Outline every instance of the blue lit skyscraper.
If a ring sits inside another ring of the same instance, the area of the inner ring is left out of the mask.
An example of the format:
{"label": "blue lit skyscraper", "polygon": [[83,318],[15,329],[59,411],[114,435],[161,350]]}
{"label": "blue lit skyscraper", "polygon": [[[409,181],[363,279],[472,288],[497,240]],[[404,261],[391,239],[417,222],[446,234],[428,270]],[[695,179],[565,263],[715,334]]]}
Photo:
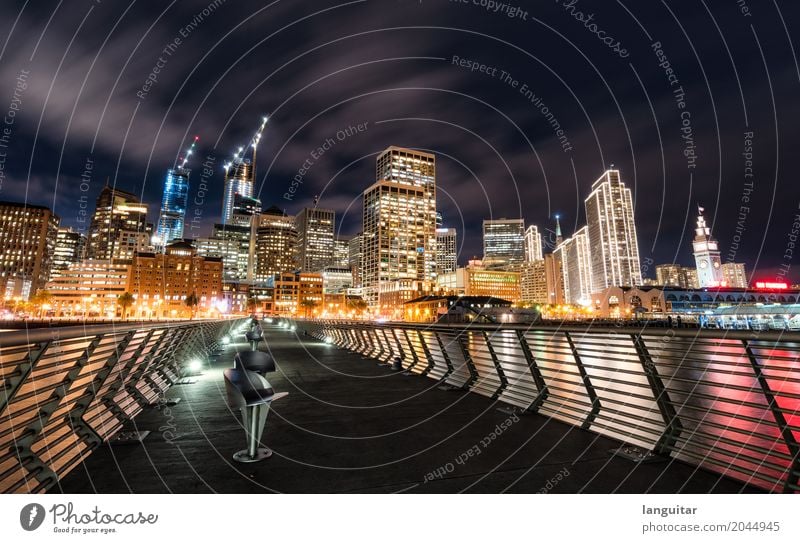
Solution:
{"label": "blue lit skyscraper", "polygon": [[185,167],[190,156],[193,152],[199,138],[195,137],[185,156],[178,159],[174,168],[168,170],[165,178],[161,209],[154,242],[158,247],[163,248],[173,240],[183,238],[186,212],[188,206],[189,190],[189,178],[191,170]]}
{"label": "blue lit skyscraper", "polygon": [[164,246],[173,240],[183,238],[185,217],[188,201],[190,169],[180,167],[168,170],[164,184],[164,190],[159,220],[157,228],[158,245]]}

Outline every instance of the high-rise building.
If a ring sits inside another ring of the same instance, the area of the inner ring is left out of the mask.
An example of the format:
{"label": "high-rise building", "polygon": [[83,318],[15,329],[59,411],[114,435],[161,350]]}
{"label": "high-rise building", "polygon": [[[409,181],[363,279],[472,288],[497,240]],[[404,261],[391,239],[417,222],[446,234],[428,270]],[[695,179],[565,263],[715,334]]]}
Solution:
{"label": "high-rise building", "polygon": [[641,285],[642,281],[637,238],[635,227],[633,205],[631,192],[620,179],[620,171],[611,169],[605,172],[592,186],[592,191],[585,201],[585,206],[588,230],[588,239],[591,249],[591,261],[592,287],[597,290],[603,290],[610,286],[624,286]]}
{"label": "high-rise building", "polygon": [[437,275],[454,272],[457,268],[457,233],[455,228],[436,228],[436,265]]}
{"label": "high-rise building", "polygon": [[363,275],[364,299],[373,308],[378,308],[380,304],[381,285],[400,280],[433,284],[436,277],[435,245],[436,203],[435,156],[429,153],[392,146],[378,156],[376,163],[376,182],[363,192]]}
{"label": "high-rise building", "polygon": [[101,191],[96,202],[96,208],[91,221],[87,243],[86,258],[92,260],[111,260],[130,264],[135,253],[151,250],[152,224],[147,223],[147,206],[134,194],[106,185]]}
{"label": "high-rise building", "polygon": [[331,265],[331,267],[339,269],[350,269],[349,257],[350,243],[353,236],[337,236],[334,241],[333,259]]}
{"label": "high-rise building", "polygon": [[257,216],[262,211],[262,205],[259,199],[236,193],[233,198],[233,206],[231,216],[226,224],[231,224],[239,226],[245,226],[250,227],[252,224],[253,217]]}
{"label": "high-rise building", "polygon": [[537,261],[543,259],[542,240],[538,227],[535,225],[531,225],[526,228],[524,240],[525,240],[525,262],[531,262]]}
{"label": "high-rise building", "polygon": [[689,289],[699,289],[700,287],[698,275],[696,267],[687,267],[685,266],[681,268],[681,287]]}
{"label": "high-rise building", "polygon": [[0,202],[0,285],[7,296],[27,298],[38,290],[44,287],[49,278],[55,251],[59,223],[59,219],[48,207],[12,202]]}
{"label": "high-rise building", "polygon": [[559,305],[564,303],[565,299],[564,294],[564,289],[562,265],[560,258],[554,253],[544,254],[545,276],[547,291],[547,299],[546,303],[551,305],[555,304]]}
{"label": "high-rise building", "polygon": [[720,253],[717,241],[712,237],[710,227],[707,226],[703,213],[705,208],[698,207],[698,217],[696,223],[695,236],[693,242],[693,252],[695,259],[699,285],[701,287],[714,287],[721,286],[723,279],[722,275]]}
{"label": "high-rise building", "polygon": [[349,265],[353,278],[353,287],[360,288],[363,286],[363,254],[362,250],[363,240],[363,233],[358,233],[351,238],[349,244],[349,253],[348,255]]}
{"label": "high-rise building", "polygon": [[57,234],[57,239],[52,263],[51,278],[57,276],[61,271],[65,270],[71,265],[80,262],[83,258],[86,242],[86,236],[80,232],[69,228],[59,228]]}
{"label": "high-rise building", "polygon": [[207,238],[198,238],[193,240],[199,256],[209,258],[221,258],[223,263],[223,276],[225,281],[244,281],[250,279],[251,261],[250,251],[251,243],[251,226],[242,226],[234,224],[222,224],[218,223],[213,226],[212,236]]}
{"label": "high-rise building", "polygon": [[747,288],[748,284],[745,263],[737,263],[729,262],[721,265],[722,276],[725,286],[733,288]]}
{"label": "high-rise building", "polygon": [[306,272],[319,272],[332,264],[334,249],[335,213],[332,209],[324,209],[316,208],[305,208],[298,213],[295,218],[295,226],[297,233],[297,265],[300,270]]}
{"label": "high-rise building", "polygon": [[663,286],[670,286],[686,288],[682,283],[681,271],[682,267],[677,264],[663,264],[655,266],[656,274],[656,284]]}
{"label": "high-rise building", "polygon": [[224,186],[222,216],[222,223],[227,224],[231,219],[233,215],[235,198],[237,194],[248,198],[252,198],[254,193],[254,184],[252,162],[248,159],[242,158],[237,155],[232,162],[226,165],[226,169],[224,181]]}
{"label": "high-rise building", "polygon": [[161,208],[156,233],[156,243],[159,247],[163,247],[174,240],[182,238],[184,234],[185,218],[189,195],[189,182],[190,170],[184,167],[176,167],[168,170],[165,180]]}
{"label": "high-rise building", "polygon": [[256,231],[255,278],[256,282],[264,282],[278,274],[285,274],[292,273],[296,270],[295,257],[297,242],[297,232],[295,226],[295,217],[288,215],[276,206],[272,206],[258,216]]}
{"label": "high-rise building", "polygon": [[546,270],[546,263],[544,259],[539,259],[526,262],[520,267],[520,286],[521,302],[528,304],[548,304],[548,290]]}
{"label": "high-rise building", "polygon": [[[222,305],[223,299],[222,285],[223,277],[223,263],[221,258],[199,256],[190,242],[178,241],[168,244],[163,255],[150,252],[136,254],[132,263],[128,277],[126,289],[134,296],[134,302],[129,312],[129,316],[144,317],[170,317],[187,316],[192,313],[197,312],[212,316],[228,309]],[[197,297],[197,305],[193,308],[186,305],[186,299],[193,294]]]}
{"label": "high-rise building", "polygon": [[591,295],[594,290],[589,241],[588,227],[584,226],[576,232],[572,237],[565,240],[557,247],[554,254],[561,262],[565,303],[588,305],[591,301]]}
{"label": "high-rise building", "polygon": [[483,221],[483,265],[490,269],[515,269],[525,261],[525,232],[523,219],[493,219]]}

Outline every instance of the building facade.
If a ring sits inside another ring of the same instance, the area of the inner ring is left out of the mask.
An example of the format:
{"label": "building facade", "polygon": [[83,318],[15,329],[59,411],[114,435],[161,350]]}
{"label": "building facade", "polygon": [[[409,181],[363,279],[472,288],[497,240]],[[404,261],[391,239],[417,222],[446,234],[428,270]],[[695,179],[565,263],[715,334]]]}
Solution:
{"label": "building facade", "polygon": [[255,282],[264,282],[269,280],[277,274],[288,274],[296,270],[295,258],[297,243],[297,234],[294,217],[287,214],[273,205],[259,215],[256,231],[255,256]]}
{"label": "building facade", "polygon": [[525,231],[523,219],[494,219],[483,221],[483,264],[486,268],[497,269],[513,269],[525,262]]}
{"label": "building facade", "polygon": [[538,227],[535,225],[530,225],[525,230],[525,262],[531,262],[538,261],[543,259],[542,240]]}
{"label": "building facade", "polygon": [[127,290],[130,265],[122,263],[109,261],[84,260],[69,266],[47,284],[47,289],[51,296],[50,304],[56,317],[93,317],[112,318],[122,313],[117,300]]}
{"label": "building facade", "polygon": [[527,304],[549,304],[546,264],[544,259],[534,260],[535,261],[525,262],[520,269],[520,298],[522,303]]}
{"label": "building facade", "polygon": [[587,237],[591,250],[591,258],[592,288],[597,289],[604,289],[610,286],[641,285],[642,281],[637,237],[634,219],[634,211],[631,192],[621,180],[619,170],[607,170],[592,186],[592,191],[585,201],[585,207],[587,222]]}
{"label": "building facade", "polygon": [[445,295],[484,296],[507,300],[513,303],[521,303],[520,271],[499,270],[486,268],[480,261],[471,261],[467,267],[458,268],[455,272],[444,274],[437,278],[437,289]]}
{"label": "building facade", "polygon": [[[129,312],[130,316],[146,318],[165,318],[188,317],[196,313],[212,317],[225,312],[228,308],[223,306],[223,259],[199,256],[196,249],[188,242],[178,241],[167,246],[164,253],[137,253],[134,258],[128,276],[126,290],[132,294],[135,300]],[[191,308],[186,302],[190,295],[196,296],[197,304]]]}
{"label": "building facade", "polygon": [[363,233],[359,233],[350,238],[348,249],[348,262],[353,278],[353,288],[361,288],[363,285]]}
{"label": "building facade", "polygon": [[135,253],[152,250],[151,240],[153,232],[151,224],[147,223],[147,205],[142,203],[136,195],[106,185],[101,191],[96,202],[96,208],[91,220],[87,242],[86,258],[92,260],[112,260],[130,264]]}
{"label": "building facade", "polygon": [[318,272],[331,265],[334,258],[334,249],[335,213],[332,209],[312,208],[304,208],[295,216],[295,228],[297,232],[297,266],[301,271],[310,272]]}
{"label": "building facade", "polygon": [[721,264],[722,279],[725,286],[733,288],[747,288],[748,283],[745,265],[744,263],[736,263],[730,262]]}
{"label": "building facade", "polygon": [[454,272],[457,268],[457,233],[455,228],[436,228],[436,264],[437,276],[446,273]]}
{"label": "building facade", "polygon": [[565,240],[557,247],[554,253],[561,263],[564,297],[565,303],[586,305],[591,302],[591,295],[594,290],[592,269],[589,242],[588,227],[584,226],[575,233],[572,237]]}
{"label": "building facade", "polygon": [[188,206],[190,170],[184,167],[178,167],[168,170],[166,175],[159,218],[156,230],[156,236],[157,244],[162,247],[176,239],[183,238],[184,232],[186,211]]}
{"label": "building facade", "polygon": [[67,269],[70,265],[78,263],[83,259],[86,243],[86,236],[80,232],[69,228],[58,228],[57,237],[52,264],[51,273],[51,278],[56,276],[62,271]]}
{"label": "building facade", "polygon": [[380,154],[376,161],[376,182],[363,192],[363,212],[362,277],[365,299],[371,308],[377,308],[383,284],[398,281],[422,281],[433,283],[436,277],[435,245],[436,213],[436,203],[435,158],[433,154],[397,147],[390,147]]}
{"label": "building facade", "polygon": [[226,165],[224,184],[222,215],[222,224],[227,224],[232,218],[234,209],[235,197],[238,194],[248,198],[252,198],[254,194],[253,166],[250,159],[241,158],[237,156],[231,163]]}
{"label": "building facade", "polygon": [[0,286],[8,297],[27,299],[45,286],[50,277],[57,240],[60,219],[48,207],[10,202],[0,202]]}

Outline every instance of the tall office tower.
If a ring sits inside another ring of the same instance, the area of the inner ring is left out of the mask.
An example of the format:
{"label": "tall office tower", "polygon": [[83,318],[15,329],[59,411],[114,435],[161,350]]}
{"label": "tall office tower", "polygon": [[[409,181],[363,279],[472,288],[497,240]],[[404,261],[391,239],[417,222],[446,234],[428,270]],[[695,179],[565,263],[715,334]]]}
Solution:
{"label": "tall office tower", "polygon": [[564,304],[564,289],[562,265],[561,260],[554,253],[544,254],[545,275],[547,290],[547,299],[545,303],[550,304]]}
{"label": "tall office tower", "polygon": [[696,267],[681,267],[680,274],[681,272],[681,287],[689,289],[699,289],[700,287],[698,275]]}
{"label": "tall office tower", "polygon": [[736,288],[747,288],[748,284],[745,265],[744,263],[737,263],[729,262],[721,265],[722,276],[724,282],[727,287]]}
{"label": "tall office tower", "polygon": [[363,192],[363,283],[365,300],[372,307],[378,307],[381,289],[384,284],[400,280],[417,281],[433,284],[436,276],[435,246],[436,204],[435,156],[429,153],[391,146],[379,155],[376,162],[376,182]]}
{"label": "tall office tower", "polygon": [[222,224],[226,224],[231,220],[233,213],[235,196],[238,194],[245,197],[252,198],[254,193],[254,184],[252,162],[248,159],[242,158],[237,155],[231,163],[226,164],[224,183],[223,205],[222,212]]}
{"label": "tall office tower", "polygon": [[80,262],[83,258],[86,242],[86,236],[80,232],[69,228],[59,228],[57,234],[57,238],[52,263],[51,278],[57,276],[62,271],[68,269],[70,265]]}
{"label": "tall office tower", "polygon": [[275,206],[272,206],[258,216],[256,234],[255,277],[256,282],[266,282],[277,274],[292,273],[296,270],[295,257],[297,242],[297,232],[295,226],[295,217],[287,214]]}
{"label": "tall office tower", "polygon": [[535,225],[529,225],[525,231],[525,262],[531,262],[541,260],[543,259],[542,240],[538,227]]}
{"label": "tall office tower", "polygon": [[437,276],[442,274],[455,272],[457,268],[457,233],[455,228],[436,228],[436,262]]}
{"label": "tall office tower", "polygon": [[663,264],[655,266],[656,274],[656,283],[661,286],[668,286],[686,288],[683,280],[681,271],[682,267],[677,264]]}
{"label": "tall office tower", "polygon": [[40,289],[44,287],[49,278],[58,235],[59,219],[48,207],[12,202],[0,202],[0,285],[7,298],[20,297],[26,299]]}
{"label": "tall office tower", "polygon": [[693,252],[695,259],[699,285],[701,287],[713,287],[720,286],[723,280],[721,266],[720,253],[717,242],[711,235],[711,230],[707,225],[703,214],[704,208],[698,206],[698,217],[696,223],[695,236],[693,242]]}
{"label": "tall office tower", "polygon": [[234,195],[234,200],[231,216],[226,224],[231,224],[239,226],[251,226],[253,217],[257,216],[262,210],[262,205],[259,199],[242,195],[238,193]]}
{"label": "tall office tower", "polygon": [[555,255],[561,262],[564,293],[566,303],[585,305],[591,303],[591,295],[594,290],[590,251],[589,246],[589,236],[588,227],[584,226],[571,237],[564,241],[556,248]]}
{"label": "tall office tower", "polygon": [[297,233],[297,263],[300,270],[304,272],[319,272],[332,264],[334,249],[335,212],[329,209],[313,208],[305,208],[298,213],[295,218],[295,226]]}
{"label": "tall office tower", "polygon": [[483,220],[483,266],[492,269],[511,269],[517,267],[525,261],[525,232],[523,219],[496,219],[496,220]]}
{"label": "tall office tower", "polygon": [[339,269],[350,269],[349,258],[349,247],[352,236],[337,236],[334,241],[333,259],[332,262],[331,267]]}
{"label": "tall office tower", "polygon": [[90,224],[86,255],[88,260],[110,260],[123,263],[130,263],[136,251],[147,251],[151,249],[152,224],[146,222],[147,205],[142,203],[136,195],[106,185],[101,191],[96,202],[96,208]]}
{"label": "tall office tower", "polygon": [[352,275],[352,283],[354,288],[361,288],[363,285],[363,253],[362,249],[363,241],[363,233],[358,233],[351,238],[349,244],[349,253],[348,255],[349,265]]}
{"label": "tall office tower", "polygon": [[188,204],[190,170],[181,166],[168,170],[165,181],[160,214],[157,226],[156,239],[156,244],[162,248],[173,240],[182,238],[184,234],[185,216]]}
{"label": "tall office tower", "polygon": [[592,284],[594,289],[602,290],[610,286],[630,286],[642,284],[640,263],[631,192],[620,179],[619,170],[607,170],[592,186],[592,191],[585,201],[585,206],[591,255]]}

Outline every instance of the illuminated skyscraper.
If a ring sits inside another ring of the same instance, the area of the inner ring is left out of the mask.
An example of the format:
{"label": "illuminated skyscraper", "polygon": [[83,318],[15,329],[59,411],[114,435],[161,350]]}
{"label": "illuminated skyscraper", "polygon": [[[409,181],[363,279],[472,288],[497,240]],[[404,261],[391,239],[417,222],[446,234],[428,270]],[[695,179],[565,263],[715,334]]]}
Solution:
{"label": "illuminated skyscraper", "polygon": [[90,226],[87,247],[86,258],[90,260],[112,260],[116,262],[131,263],[135,252],[151,250],[152,224],[146,222],[147,206],[134,194],[106,185],[102,190],[96,201],[96,208]]}
{"label": "illuminated skyscraper", "polygon": [[349,255],[350,249],[351,236],[337,236],[334,242],[334,246],[333,259],[331,267],[339,269],[350,269]]}
{"label": "illuminated skyscraper", "polygon": [[704,208],[698,206],[698,217],[696,223],[695,236],[693,242],[693,252],[695,259],[698,277],[699,287],[715,287],[721,285],[723,279],[721,267],[720,253],[717,241],[712,237],[710,227],[707,226],[704,216],[703,217]]}
{"label": "illuminated skyscraper", "polygon": [[58,228],[57,239],[52,264],[51,279],[56,276],[62,271],[68,269],[70,265],[80,262],[83,258],[86,242],[86,236],[80,232],[69,228]]}
{"label": "illuminated skyscraper", "polygon": [[249,198],[253,197],[254,189],[254,185],[252,165],[250,159],[237,157],[231,163],[227,164],[224,182],[224,187],[222,217],[222,223],[227,224],[232,218],[234,210],[235,197],[237,194]]}
{"label": "illuminated skyscraper", "polygon": [[348,260],[353,280],[353,286],[360,289],[363,285],[363,233],[358,233],[351,238],[349,242]]}
{"label": "illuminated skyscraper", "polygon": [[591,263],[592,285],[595,290],[603,290],[610,286],[625,286],[642,285],[642,280],[631,192],[620,179],[619,170],[607,170],[592,186],[592,191],[585,201],[585,206],[588,230],[588,241],[591,248]]}
{"label": "illuminated skyscraper", "polygon": [[437,275],[455,272],[457,268],[457,233],[455,228],[436,228],[436,261]]}
{"label": "illuminated skyscraper", "polygon": [[7,297],[21,297],[26,299],[39,289],[44,287],[49,278],[57,238],[59,219],[50,209],[42,206],[11,202],[0,202],[0,286]]}
{"label": "illuminated skyscraper", "polygon": [[304,272],[318,272],[331,265],[333,261],[334,246],[335,212],[329,209],[313,208],[305,208],[298,213],[295,218],[295,226],[297,233],[297,260],[298,268]]}
{"label": "illuminated skyscraper", "polygon": [[492,269],[515,269],[525,261],[525,232],[523,219],[496,219],[483,221],[483,266]]}
{"label": "illuminated skyscraper", "polygon": [[529,225],[525,231],[525,262],[532,262],[544,259],[543,258],[542,241],[537,225]]}
{"label": "illuminated skyscraper", "polygon": [[296,270],[295,257],[297,242],[297,232],[295,226],[295,217],[287,214],[273,205],[257,217],[256,235],[255,280],[259,282],[265,282],[279,274],[292,273]]}
{"label": "illuminated skyscraper", "polygon": [[376,182],[365,190],[363,197],[363,281],[365,301],[373,308],[378,307],[380,294],[383,288],[390,288],[387,284],[402,280],[407,285],[433,284],[436,277],[435,247],[436,205],[435,156],[429,153],[391,146],[379,155],[376,162]]}
{"label": "illuminated skyscraper", "polygon": [[162,247],[174,240],[182,238],[184,234],[185,216],[188,203],[190,170],[181,166],[168,170],[164,184],[164,189],[160,214],[157,229],[157,244]]}
{"label": "illuminated skyscraper", "polygon": [[588,230],[588,226],[584,226],[571,237],[561,243],[556,249],[554,253],[560,261],[563,281],[564,297],[567,303],[587,305],[591,302],[591,295],[595,288],[593,289]]}

